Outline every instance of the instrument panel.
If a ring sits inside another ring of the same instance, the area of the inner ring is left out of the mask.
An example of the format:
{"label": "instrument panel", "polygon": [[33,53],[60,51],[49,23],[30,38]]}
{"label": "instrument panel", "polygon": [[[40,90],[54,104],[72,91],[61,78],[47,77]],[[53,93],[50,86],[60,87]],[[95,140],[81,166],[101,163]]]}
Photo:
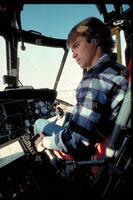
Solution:
{"label": "instrument panel", "polygon": [[[45,89],[21,88],[15,89],[9,89],[9,90],[0,92],[0,175],[1,179],[0,184],[0,199],[3,200],[40,200],[48,197],[48,199],[53,199],[51,191],[51,187],[54,187],[51,184],[57,185],[57,176],[56,171],[51,164],[46,154],[39,154],[36,150],[34,143],[36,139],[33,128],[35,122],[38,118],[42,118],[52,120],[54,117],[55,122],[62,119],[64,120],[65,114],[64,110],[67,107],[71,107],[71,105],[56,99],[57,93],[55,90]],[[47,181],[44,181],[44,176]]]}
{"label": "instrument panel", "polygon": [[43,118],[47,119],[52,116],[56,115],[55,110],[55,103],[54,103],[57,94],[55,90],[45,89],[16,89],[12,90],[0,92],[0,144],[2,144],[6,142],[16,138],[27,133],[28,131],[32,131],[33,125],[35,121],[39,118]]}
{"label": "instrument panel", "polygon": [[[0,199],[3,200],[32,200],[43,199],[47,191],[49,194],[49,188],[44,194],[43,189],[46,188],[45,184],[40,175],[42,169],[46,163],[45,155],[38,155],[35,148],[33,144],[34,143],[33,126],[35,122],[38,118],[43,118],[47,119],[56,115],[56,105],[55,101],[57,93],[55,90],[45,89],[21,88],[14,89],[8,89],[10,90],[0,92],[0,175],[1,179],[0,184]],[[50,168],[47,163],[46,167]],[[48,175],[46,173],[45,177]]]}

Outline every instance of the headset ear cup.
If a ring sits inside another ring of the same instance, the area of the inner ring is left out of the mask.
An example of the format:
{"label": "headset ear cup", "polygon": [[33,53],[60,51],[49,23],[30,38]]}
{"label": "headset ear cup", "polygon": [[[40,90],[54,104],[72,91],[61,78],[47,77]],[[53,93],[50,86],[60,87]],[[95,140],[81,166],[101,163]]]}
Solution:
{"label": "headset ear cup", "polygon": [[94,32],[90,31],[91,32],[87,32],[87,42],[90,43],[96,44],[96,46],[100,46],[101,42],[100,43],[100,39],[97,38]]}
{"label": "headset ear cup", "polygon": [[93,41],[92,40],[94,39],[94,35],[92,31],[88,31],[90,32],[86,32],[86,36],[87,40],[88,43],[92,43]]}
{"label": "headset ear cup", "polygon": [[97,44],[97,39],[93,38],[92,40],[91,38],[91,43],[96,44]]}
{"label": "headset ear cup", "polygon": [[91,31],[87,33],[87,41],[90,43],[97,44],[98,40],[96,39],[95,34]]}

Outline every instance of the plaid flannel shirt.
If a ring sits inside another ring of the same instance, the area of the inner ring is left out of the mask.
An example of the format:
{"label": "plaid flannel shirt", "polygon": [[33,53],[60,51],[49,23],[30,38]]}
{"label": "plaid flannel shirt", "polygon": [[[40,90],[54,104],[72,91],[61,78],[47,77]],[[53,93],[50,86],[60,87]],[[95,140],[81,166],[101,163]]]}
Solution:
{"label": "plaid flannel shirt", "polygon": [[71,117],[69,126],[65,127],[65,129],[59,132],[54,138],[55,145],[62,151],[74,155],[78,152],[84,150],[85,142],[96,142],[100,141],[100,138],[104,138],[105,131],[109,133],[111,132],[113,125],[112,125],[117,116],[126,91],[128,85],[127,76],[127,70],[125,66],[119,64],[115,61],[113,56],[109,56],[108,54],[104,54],[98,61],[94,67],[89,70],[84,70],[83,77],[76,91],[76,95],[77,103],[74,108]]}

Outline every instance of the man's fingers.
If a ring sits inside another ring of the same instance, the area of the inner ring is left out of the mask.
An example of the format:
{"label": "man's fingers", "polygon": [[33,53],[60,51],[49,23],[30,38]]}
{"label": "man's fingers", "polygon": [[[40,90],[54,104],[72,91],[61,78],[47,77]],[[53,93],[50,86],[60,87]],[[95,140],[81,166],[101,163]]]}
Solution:
{"label": "man's fingers", "polygon": [[42,133],[40,133],[39,136],[35,141],[35,145],[36,145],[44,138],[44,134]]}
{"label": "man's fingers", "polygon": [[44,135],[45,134],[41,133],[39,134],[41,138],[44,138]]}
{"label": "man's fingers", "polygon": [[36,139],[34,143],[35,143],[36,150],[39,152],[43,151],[44,149],[42,139],[44,138],[44,134],[42,133],[40,133],[38,138]]}
{"label": "man's fingers", "polygon": [[35,145],[38,152],[40,152],[44,150],[43,144],[41,139],[41,141]]}

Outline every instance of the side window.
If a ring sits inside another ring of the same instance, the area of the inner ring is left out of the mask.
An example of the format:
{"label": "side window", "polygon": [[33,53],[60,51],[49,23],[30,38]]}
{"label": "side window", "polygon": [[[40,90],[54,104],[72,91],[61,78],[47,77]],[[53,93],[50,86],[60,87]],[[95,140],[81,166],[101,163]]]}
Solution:
{"label": "side window", "polygon": [[73,105],[76,103],[75,95],[75,91],[82,77],[83,72],[79,65],[76,63],[75,59],[72,58],[72,53],[70,50],[64,67],[63,70],[59,83],[57,88],[58,94],[57,98],[65,101]]}
{"label": "side window", "polygon": [[121,29],[121,31],[117,33],[117,30],[116,33],[114,29],[113,35],[113,39],[114,39],[116,43],[116,48],[115,46],[114,52],[116,52],[117,53],[118,63],[120,63],[124,65],[126,65],[125,59],[125,55],[126,43],[124,35],[124,33]]}
{"label": "side window", "polygon": [[124,35],[124,32],[122,31],[120,32],[121,44],[121,61],[123,65],[126,65],[125,58],[125,57],[126,43]]}
{"label": "side window", "polygon": [[0,37],[0,91],[4,90],[5,86],[3,82],[3,75],[6,75],[7,74],[6,69],[6,51],[5,40],[1,35]]}

